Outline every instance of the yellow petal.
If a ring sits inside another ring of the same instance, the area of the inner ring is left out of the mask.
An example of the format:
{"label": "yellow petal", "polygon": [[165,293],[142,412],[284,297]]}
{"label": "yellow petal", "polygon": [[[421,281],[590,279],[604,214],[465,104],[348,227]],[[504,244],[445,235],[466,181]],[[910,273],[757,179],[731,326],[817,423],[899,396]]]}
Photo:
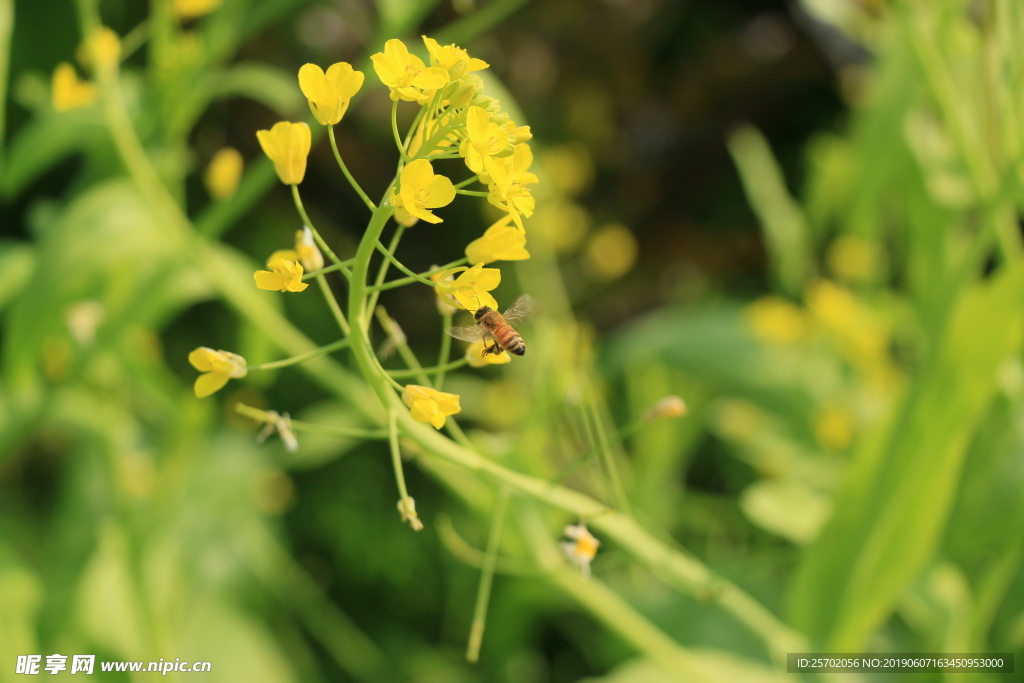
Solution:
{"label": "yellow petal", "polygon": [[448,205],[454,200],[456,193],[454,186],[448,177],[441,175],[436,175],[427,186],[427,195],[425,206],[429,208],[436,208]]}
{"label": "yellow petal", "polygon": [[450,77],[447,71],[438,67],[431,67],[425,69],[415,76],[411,84],[422,89],[438,89],[443,87],[449,82]]}
{"label": "yellow petal", "polygon": [[217,152],[211,160],[204,176],[204,182],[210,195],[215,199],[222,200],[229,198],[235,193],[239,185],[242,174],[244,163],[243,157],[236,149],[229,147],[224,147]]}
{"label": "yellow petal", "polygon": [[272,253],[267,262],[268,267],[273,267],[271,264],[278,259],[292,261],[298,261],[298,253],[294,250],[286,249],[284,250],[278,250]]}
{"label": "yellow petal", "polygon": [[466,125],[467,133],[472,141],[482,140],[486,135],[489,123],[490,123],[489,115],[485,109],[475,106],[471,106],[467,112]]}
{"label": "yellow petal", "polygon": [[487,292],[478,290],[477,294],[480,305],[488,307],[494,310],[498,310],[498,304],[494,297]]}
{"label": "yellow petal", "polygon": [[338,92],[338,96],[344,99],[349,99],[355,95],[362,87],[364,80],[364,74],[360,71],[356,71],[348,62],[340,62],[332,65],[328,70],[326,76],[329,81],[335,84]]}
{"label": "yellow petal", "polygon": [[213,359],[216,355],[216,351],[207,347],[199,347],[190,352],[189,357],[189,361],[191,365],[202,372],[209,372],[213,367]]}
{"label": "yellow petal", "polygon": [[421,159],[412,161],[405,166],[401,174],[402,191],[407,187],[414,192],[427,187],[434,177],[432,166],[430,162],[424,159]]}
{"label": "yellow petal", "polygon": [[298,78],[301,91],[306,98],[318,102],[324,102],[331,98],[334,94],[328,86],[327,79],[323,71],[318,65],[307,63],[301,67],[298,73]]}
{"label": "yellow petal", "polygon": [[225,374],[211,372],[207,372],[199,376],[196,380],[194,386],[195,395],[199,398],[203,398],[212,394],[222,388],[229,381],[229,376]]}
{"label": "yellow petal", "polygon": [[262,270],[254,272],[254,278],[258,288],[266,290],[274,290],[281,291],[284,287],[284,281],[281,275],[277,273]]}

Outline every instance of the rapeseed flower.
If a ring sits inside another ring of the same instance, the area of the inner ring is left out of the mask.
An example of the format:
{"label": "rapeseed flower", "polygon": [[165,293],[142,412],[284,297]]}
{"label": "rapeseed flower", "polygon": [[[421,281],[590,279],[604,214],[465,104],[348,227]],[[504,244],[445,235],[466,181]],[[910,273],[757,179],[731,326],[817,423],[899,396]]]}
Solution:
{"label": "rapeseed flower", "polygon": [[54,70],[51,83],[51,98],[53,109],[58,112],[62,112],[89,105],[95,100],[97,93],[95,85],[84,80],[79,79],[73,66],[67,62],[61,62]]}
{"label": "rapeseed flower", "polygon": [[796,343],[805,335],[806,325],[804,312],[794,304],[783,298],[776,296],[767,296],[759,299],[746,307],[745,316],[753,334],[760,341],[774,344],[789,345]]}
{"label": "rapeseed flower", "polygon": [[324,259],[314,239],[311,230],[305,225],[301,230],[295,232],[295,245],[293,249],[280,250],[273,252],[269,259],[268,263],[278,258],[294,262],[299,262],[306,271],[315,271],[324,267]]}
{"label": "rapeseed flower", "polygon": [[470,72],[488,68],[490,64],[480,59],[470,57],[466,50],[453,44],[442,46],[435,40],[424,35],[422,39],[429,53],[432,67],[438,67],[447,71],[452,79],[457,79]]}
{"label": "rapeseed flower", "polygon": [[216,9],[222,4],[222,0],[173,0],[172,7],[172,11],[175,16],[182,20],[187,20],[196,18],[207,15]]}
{"label": "rapeseed flower", "polygon": [[78,53],[79,61],[95,70],[106,69],[117,65],[120,58],[121,48],[120,37],[111,29],[104,26],[97,26],[87,36]]}
{"label": "rapeseed flower", "polygon": [[486,173],[500,188],[508,185],[508,173],[504,164],[496,158],[508,148],[508,134],[500,127],[491,121],[488,113],[481,107],[473,106],[468,109],[466,117],[466,137],[461,143],[459,152],[465,159],[467,167],[475,173]]}
{"label": "rapeseed flower", "polygon": [[569,525],[564,528],[563,534],[571,540],[560,543],[563,553],[570,562],[580,569],[585,579],[590,577],[590,565],[595,556],[601,543],[590,533],[585,524],[581,523],[577,525]]}
{"label": "rapeseed flower", "polygon": [[481,368],[491,365],[506,364],[511,362],[511,353],[505,353],[497,354],[489,353],[484,356],[483,351],[490,344],[486,344],[482,341],[477,341],[469,344],[466,349],[465,358],[470,366],[476,368]]}
{"label": "rapeseed flower", "polygon": [[390,39],[385,44],[384,52],[371,55],[375,71],[380,79],[391,91],[390,96],[393,101],[403,100],[425,103],[432,97],[435,90],[444,87],[450,80],[448,72],[440,67],[427,67],[419,57],[410,53],[402,41],[397,39]]}
{"label": "rapeseed flower", "polygon": [[239,185],[243,171],[244,161],[242,155],[235,148],[225,147],[216,152],[207,167],[204,177],[204,183],[211,197],[217,200],[226,200],[235,194]]}
{"label": "rapeseed flower", "polygon": [[[468,268],[463,266],[446,270],[440,274],[439,281],[435,286],[435,291],[441,295],[450,296],[463,308],[467,310],[475,310],[484,306],[497,310],[498,306],[496,301],[489,292],[494,289],[500,284],[501,276],[500,270],[495,268],[486,268],[480,263]],[[453,280],[446,279],[456,273],[462,273]]]}
{"label": "rapeseed flower", "polygon": [[272,256],[267,265],[272,271],[259,270],[254,273],[254,278],[258,288],[266,290],[277,290],[283,292],[300,292],[308,288],[308,283],[302,283],[303,266],[296,262],[279,257]]}
{"label": "rapeseed flower", "polygon": [[537,176],[529,171],[533,161],[533,155],[529,145],[523,143],[516,145],[514,155],[502,159],[507,184],[503,186],[491,177],[481,173],[481,179],[488,183],[489,194],[488,201],[511,215],[513,220],[520,229],[525,230],[522,218],[533,216],[535,201],[527,185],[538,182]]}
{"label": "rapeseed flower", "polygon": [[257,138],[263,150],[272,161],[280,180],[285,184],[292,185],[301,183],[305,175],[307,159],[311,145],[311,131],[305,122],[295,123],[283,121],[275,124],[269,131],[263,130],[257,131]]}
{"label": "rapeseed flower", "polygon": [[432,388],[418,385],[406,385],[402,395],[403,402],[409,407],[411,416],[419,423],[429,423],[437,429],[441,429],[445,424],[446,416],[457,414],[461,411],[458,395],[439,391]]}
{"label": "rapeseed flower", "polygon": [[456,193],[453,185],[447,177],[434,174],[430,161],[421,159],[412,161],[403,168],[400,178],[400,190],[396,193],[393,189],[389,200],[396,210],[396,220],[405,225],[410,225],[415,222],[412,218],[421,219],[431,223],[441,223],[442,219],[434,215],[429,209],[445,206],[453,201]]}
{"label": "rapeseed flower", "polygon": [[638,246],[635,236],[626,226],[619,224],[610,224],[601,228],[594,233],[586,247],[584,257],[587,270],[595,277],[604,280],[611,280],[622,276],[632,268],[638,255]]}
{"label": "rapeseed flower", "polygon": [[529,252],[525,249],[526,237],[524,232],[510,225],[512,215],[507,215],[496,222],[487,229],[483,236],[470,243],[465,250],[469,263],[476,264],[481,263],[485,264],[497,261],[509,261],[524,260],[530,258]]}
{"label": "rapeseed flower", "polygon": [[306,64],[299,69],[298,77],[301,91],[307,99],[311,110],[317,120],[324,125],[334,125],[341,121],[349,106],[350,100],[360,89],[364,80],[364,73],[354,70],[348,62],[339,62],[330,66],[326,73],[316,64]]}
{"label": "rapeseed flower", "polygon": [[198,370],[204,373],[196,381],[194,385],[194,392],[197,397],[202,398],[210,395],[222,388],[231,378],[244,378],[247,373],[247,362],[242,356],[221,350],[216,350],[206,347],[200,347],[189,353],[189,362]]}

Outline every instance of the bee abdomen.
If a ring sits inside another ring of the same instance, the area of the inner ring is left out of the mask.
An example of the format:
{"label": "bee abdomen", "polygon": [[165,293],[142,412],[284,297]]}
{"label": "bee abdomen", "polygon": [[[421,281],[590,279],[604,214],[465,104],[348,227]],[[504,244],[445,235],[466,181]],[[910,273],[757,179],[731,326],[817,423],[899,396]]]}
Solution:
{"label": "bee abdomen", "polygon": [[520,356],[525,355],[525,344],[519,334],[511,327],[507,325],[497,330],[494,335],[501,346],[510,353]]}

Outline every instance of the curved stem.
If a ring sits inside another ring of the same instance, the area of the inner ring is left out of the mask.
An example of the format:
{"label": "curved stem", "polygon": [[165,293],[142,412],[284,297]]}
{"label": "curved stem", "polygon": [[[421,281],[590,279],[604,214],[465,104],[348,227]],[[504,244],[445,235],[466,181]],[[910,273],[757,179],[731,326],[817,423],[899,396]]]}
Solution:
{"label": "curved stem", "polygon": [[354,257],[353,259],[348,259],[337,264],[333,264],[317,270],[307,272],[302,275],[302,280],[307,280],[322,274],[339,270],[344,270],[343,274],[348,276],[347,267],[351,266],[355,261]]}
{"label": "curved stem", "polygon": [[[375,292],[391,289],[413,283],[448,269],[464,265],[469,262],[467,258],[460,259],[419,274],[419,278],[408,277],[394,280],[384,283],[379,283],[367,287],[368,291]],[[434,286],[436,283],[431,280],[429,285]]]}
{"label": "curved stem", "polygon": [[[448,332],[450,328],[453,315],[452,313],[448,313],[442,316],[442,332],[441,347],[434,382],[434,388],[440,391],[443,385],[445,374],[448,369],[448,360],[450,356],[452,337]],[[468,363],[465,358],[461,360]]]}
{"label": "curved stem", "polygon": [[483,563],[469,639],[466,656],[467,661],[471,663],[477,662],[485,626],[487,610],[503,523],[505,511],[509,496],[508,490],[503,488],[499,491],[494,504],[485,557]]}
{"label": "curved stem", "polygon": [[349,345],[349,339],[343,339],[305,353],[281,360],[254,365],[248,365],[247,370],[267,370],[290,366],[333,351],[345,348]]}
{"label": "curved stem", "polygon": [[325,278],[323,275],[317,275],[317,281],[332,313],[339,325],[339,326],[346,336],[350,335],[350,327],[343,314],[338,303]]}
{"label": "curved stem", "polygon": [[[468,364],[467,359],[463,358],[440,366],[438,366],[414,369],[387,371],[392,378],[399,379],[415,376],[421,372],[426,373],[435,373],[441,370],[445,372],[461,368]],[[440,386],[434,388],[440,389]]]}
{"label": "curved stem", "polygon": [[[387,438],[388,434],[385,429],[371,429],[351,427],[342,427],[331,425],[324,425],[299,421],[291,420],[290,424],[295,431],[333,434],[357,438],[372,439],[380,439]],[[259,422],[273,423],[280,417],[271,411],[266,411],[241,403],[236,403],[236,412]]]}
{"label": "curved stem", "polygon": [[461,189],[474,182],[479,180],[479,175],[474,175],[454,185],[455,189],[457,190]]}
{"label": "curved stem", "polygon": [[392,130],[396,145],[401,155],[402,162],[408,161],[409,157],[406,153],[402,138],[399,133],[397,123],[397,110],[398,102],[393,100],[391,115],[391,122]]}
{"label": "curved stem", "polygon": [[[397,248],[406,229],[404,225],[399,224],[388,246],[388,251],[393,254],[397,251]],[[386,276],[391,262],[387,259],[383,259],[380,265],[375,281],[376,285],[380,285]],[[372,291],[367,308],[368,312],[374,309],[379,298],[379,291]]]}
{"label": "curved stem", "polygon": [[456,188],[456,193],[462,195],[482,197],[488,197],[490,193],[486,192],[478,191],[465,190]]}
{"label": "curved stem", "polygon": [[319,247],[338,268],[349,277],[348,271],[341,261],[326,243],[310,220],[302,202],[297,185],[293,184],[291,186],[293,199],[297,209],[306,226],[309,227]]}
{"label": "curved stem", "polygon": [[434,286],[434,282],[421,276],[405,266],[395,258],[391,252],[378,241],[375,248],[388,259],[394,266],[414,280],[432,287]]}
{"label": "curved stem", "polygon": [[336,142],[333,126],[327,126],[331,146],[336,160],[347,180],[366,205],[371,211],[375,210],[376,206],[363,190],[348,169],[342,158]]}

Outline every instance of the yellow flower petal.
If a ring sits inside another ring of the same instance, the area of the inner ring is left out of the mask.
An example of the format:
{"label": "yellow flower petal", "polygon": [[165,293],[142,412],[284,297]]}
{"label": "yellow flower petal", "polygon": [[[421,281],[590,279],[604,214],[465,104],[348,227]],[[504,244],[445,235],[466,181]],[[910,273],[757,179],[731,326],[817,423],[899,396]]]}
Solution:
{"label": "yellow flower petal", "polygon": [[206,170],[204,177],[204,182],[211,197],[218,200],[224,200],[230,198],[236,192],[240,182],[243,170],[244,162],[242,155],[236,149],[229,147],[223,147],[212,158]]}
{"label": "yellow flower petal", "polygon": [[214,393],[225,386],[229,379],[229,375],[212,372],[208,372],[199,376],[196,380],[194,386],[195,395],[199,398],[203,398]]}
{"label": "yellow flower petal", "polygon": [[254,273],[254,277],[256,284],[259,289],[279,291],[285,288],[284,280],[280,274],[273,272],[265,271],[261,270]]}
{"label": "yellow flower petal", "polygon": [[216,351],[207,347],[200,347],[189,353],[189,361],[191,365],[202,372],[210,372],[213,368],[213,361],[212,357],[216,355]]}
{"label": "yellow flower petal", "polygon": [[295,123],[283,121],[274,125],[270,131],[264,130],[257,131],[257,137],[263,150],[272,161],[280,180],[286,184],[297,184],[302,182],[305,173],[307,158],[311,145],[311,131],[305,122]]}

